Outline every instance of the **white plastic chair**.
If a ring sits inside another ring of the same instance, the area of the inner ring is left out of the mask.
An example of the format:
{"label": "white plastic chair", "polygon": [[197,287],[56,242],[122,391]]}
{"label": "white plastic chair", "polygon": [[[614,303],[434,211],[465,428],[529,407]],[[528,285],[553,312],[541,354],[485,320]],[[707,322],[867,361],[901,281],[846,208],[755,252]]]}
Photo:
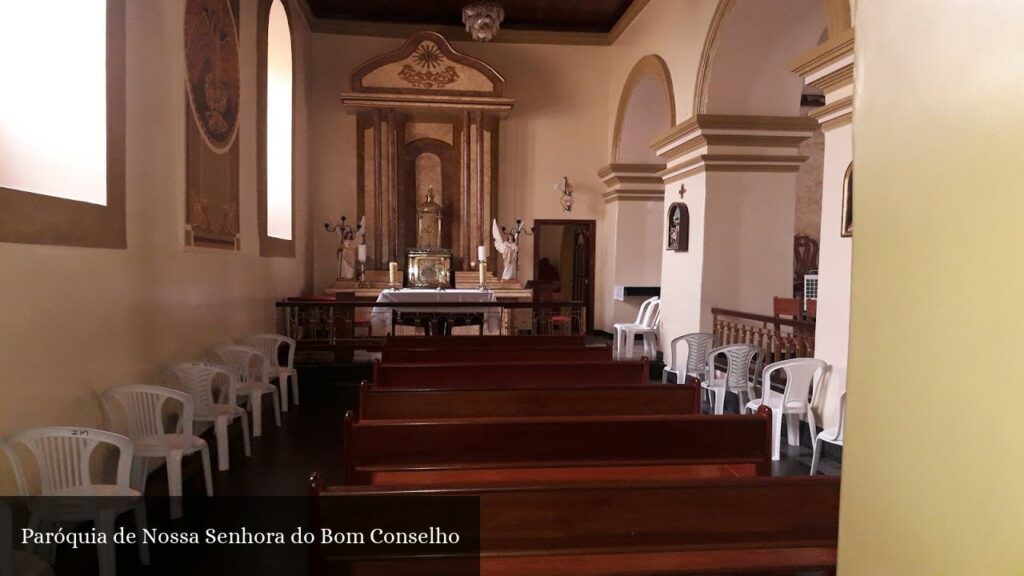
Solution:
{"label": "white plastic chair", "polygon": [[846,394],[844,391],[840,398],[840,408],[839,419],[837,427],[825,429],[817,435],[814,442],[812,462],[810,472],[812,476],[816,474],[819,461],[821,442],[827,442],[834,445],[843,446],[845,418]]}
{"label": "white plastic chair", "polygon": [[[626,346],[625,335],[624,330],[631,326],[640,326],[648,316],[648,312],[651,306],[660,299],[653,297],[644,301],[641,306],[634,322],[630,323],[615,323],[613,326],[615,333],[615,351],[614,349],[615,358],[619,359],[623,357],[623,352]],[[630,351],[632,348],[632,340],[628,342]]]}
{"label": "white plastic chair", "polygon": [[54,573],[51,567],[42,558],[30,553],[14,549],[12,518],[12,513],[6,502],[0,501],[0,576],[52,576]]}
{"label": "white plastic chair", "polygon": [[[207,496],[214,496],[209,451],[205,440],[194,434],[194,403],[191,396],[183,392],[165,387],[144,385],[130,385],[107,389],[102,395],[102,404],[111,425],[126,431],[134,446],[133,483],[140,491],[145,492],[148,458],[163,458],[166,463],[171,518],[179,518],[182,514],[182,457],[201,452]],[[169,399],[180,406],[175,433],[168,433],[165,428],[164,415],[164,406]]]}
{"label": "white plastic chair", "polygon": [[[212,422],[217,443],[218,471],[227,471],[230,467],[229,439],[228,425],[237,418],[241,424],[245,455],[251,456],[249,421],[247,411],[237,404],[237,383],[234,377],[226,367],[216,364],[204,362],[186,362],[172,366],[165,376],[165,381],[174,388],[174,383],[193,398],[195,410],[194,423]],[[214,398],[213,390],[214,380],[221,375],[226,383],[218,397]]]}
{"label": "white plastic chair", "polygon": [[[97,429],[65,427],[48,427],[20,431],[8,437],[2,446],[12,462],[17,487],[21,496],[30,496],[20,454],[29,453],[39,474],[40,488],[37,495],[50,498],[29,501],[29,527],[37,532],[60,523],[94,522],[98,531],[107,534],[107,543],[97,545],[100,576],[114,576],[116,572],[115,545],[112,541],[116,516],[133,510],[138,535],[140,562],[147,567],[150,563],[148,546],[141,535],[146,525],[145,505],[140,492],[130,486],[130,473],[133,457],[133,443],[128,437]],[[114,484],[93,483],[92,453],[100,446],[115,447],[118,454]],[[55,554],[55,546],[47,546],[46,559],[52,564]],[[29,541],[25,550],[31,554],[35,547]]]}
{"label": "white plastic chair", "polygon": [[[746,404],[745,409],[754,412],[763,404],[772,410],[773,423],[772,432],[772,460],[779,460],[782,418],[784,414],[787,421],[787,443],[792,446],[800,446],[800,416],[805,414],[812,434],[816,429],[815,416],[811,408],[817,395],[827,367],[824,361],[811,358],[796,358],[770,364],[764,368],[761,379],[762,387],[761,398],[752,400]],[[771,375],[779,371],[784,371],[786,379],[785,387],[781,395],[771,389]],[[751,385],[751,397],[755,393]]]}
{"label": "white plastic chair", "polygon": [[[709,333],[691,333],[677,337],[671,341],[670,346],[671,359],[669,365],[665,366],[662,377],[662,383],[667,383],[669,374],[674,375],[677,383],[681,384],[685,382],[686,377],[694,377],[703,382],[706,378],[706,361],[708,349],[713,343],[714,336]],[[681,341],[687,344],[687,354],[685,363],[681,363],[678,346]]]}
{"label": "white plastic chair", "polygon": [[276,426],[281,427],[281,414],[279,390],[269,382],[272,375],[270,359],[263,353],[254,347],[236,345],[217,348],[214,353],[218,358],[232,373],[238,382],[237,395],[248,400],[248,405],[253,415],[253,437],[262,436],[262,395],[272,394]]}
{"label": "white plastic chair", "polygon": [[641,335],[643,340],[644,355],[650,358],[655,358],[657,354],[657,335],[660,325],[661,316],[660,309],[660,299],[655,299],[647,309],[646,316],[642,318],[639,324],[628,325],[619,329],[623,336],[623,343],[626,358],[632,358],[634,348],[633,343],[636,335]]}
{"label": "white plastic chair", "polygon": [[[288,384],[290,379],[291,387],[291,392],[295,405],[299,405],[299,388],[297,371],[294,367],[294,358],[296,347],[296,343],[294,339],[278,334],[260,334],[249,337],[248,343],[261,351],[270,359],[272,370],[277,378],[281,396],[281,412],[287,412],[289,407],[289,395]],[[279,359],[280,348],[283,345],[287,346],[287,365],[281,366]]]}
{"label": "white plastic chair", "polygon": [[[754,377],[758,374],[764,354],[762,348],[749,344],[732,344],[712,349],[708,354],[706,362],[707,379],[702,382],[702,387],[709,393],[709,402],[713,403],[713,414],[723,414],[726,395],[729,391],[738,395],[740,411],[745,404],[743,396],[749,394],[750,380],[750,365],[755,364]],[[725,376],[718,376],[715,366],[716,357],[724,354],[727,362]]]}

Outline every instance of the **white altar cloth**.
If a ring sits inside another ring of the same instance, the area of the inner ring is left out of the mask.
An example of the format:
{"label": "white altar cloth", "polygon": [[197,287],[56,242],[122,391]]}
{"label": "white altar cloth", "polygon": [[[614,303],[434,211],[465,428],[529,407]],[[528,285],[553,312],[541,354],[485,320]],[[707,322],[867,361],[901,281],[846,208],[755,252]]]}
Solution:
{"label": "white altar cloth", "polygon": [[[404,289],[400,290],[383,290],[377,298],[378,306],[373,307],[372,320],[373,334],[382,334],[388,332],[392,324],[392,308],[379,304],[396,303],[423,303],[424,307],[402,307],[399,312],[412,313],[467,313],[482,314],[484,318],[484,332],[488,334],[498,334],[500,330],[501,309],[497,307],[431,307],[430,304],[441,303],[485,303],[496,302],[495,292],[489,290],[483,291],[476,289],[449,289],[445,290],[427,289]],[[475,328],[465,327],[466,331]],[[407,327],[410,332],[414,329]]]}

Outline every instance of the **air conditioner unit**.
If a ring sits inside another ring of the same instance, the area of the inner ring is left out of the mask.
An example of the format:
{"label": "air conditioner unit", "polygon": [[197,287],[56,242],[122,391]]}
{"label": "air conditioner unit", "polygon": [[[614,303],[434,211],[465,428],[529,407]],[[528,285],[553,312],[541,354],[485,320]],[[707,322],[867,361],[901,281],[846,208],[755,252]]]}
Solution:
{"label": "air conditioner unit", "polygon": [[815,272],[804,275],[803,286],[804,310],[806,313],[807,309],[807,300],[818,300],[818,295],[819,279],[818,274]]}

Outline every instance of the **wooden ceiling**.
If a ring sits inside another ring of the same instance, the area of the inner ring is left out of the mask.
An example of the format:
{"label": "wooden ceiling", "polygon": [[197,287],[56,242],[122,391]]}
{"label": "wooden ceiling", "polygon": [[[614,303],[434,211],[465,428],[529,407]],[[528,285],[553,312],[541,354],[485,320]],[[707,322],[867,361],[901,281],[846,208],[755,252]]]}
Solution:
{"label": "wooden ceiling", "polygon": [[[505,11],[505,19],[501,25],[502,30],[609,34],[635,0],[499,0]],[[413,25],[428,27],[449,26],[462,27],[461,10],[470,0],[306,0],[313,16],[319,20],[384,24]]]}

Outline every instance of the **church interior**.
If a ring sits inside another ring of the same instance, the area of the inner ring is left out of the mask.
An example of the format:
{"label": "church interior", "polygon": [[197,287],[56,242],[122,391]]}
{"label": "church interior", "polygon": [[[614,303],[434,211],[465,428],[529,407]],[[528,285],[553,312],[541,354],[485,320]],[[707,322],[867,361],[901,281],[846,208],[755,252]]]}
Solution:
{"label": "church interior", "polygon": [[[1013,400],[1022,380],[1012,366],[1024,322],[1020,127],[1024,131],[1024,3],[1010,0],[611,0],[0,0],[0,388],[0,574],[153,574],[253,569],[284,574],[674,575],[679,574],[1012,574],[1024,572],[1021,431],[994,399]],[[206,501],[230,509],[230,496],[271,508],[268,497],[288,498],[317,527],[329,527],[333,507],[415,498],[443,524],[451,502],[471,500],[471,544],[360,555],[338,545],[228,547],[182,555],[175,545],[113,545],[116,531],[201,529]],[[112,538],[80,547],[45,540],[56,528]],[[35,505],[24,497],[68,497],[66,507]],[[1001,302],[999,313],[970,305],[978,300]]]}

